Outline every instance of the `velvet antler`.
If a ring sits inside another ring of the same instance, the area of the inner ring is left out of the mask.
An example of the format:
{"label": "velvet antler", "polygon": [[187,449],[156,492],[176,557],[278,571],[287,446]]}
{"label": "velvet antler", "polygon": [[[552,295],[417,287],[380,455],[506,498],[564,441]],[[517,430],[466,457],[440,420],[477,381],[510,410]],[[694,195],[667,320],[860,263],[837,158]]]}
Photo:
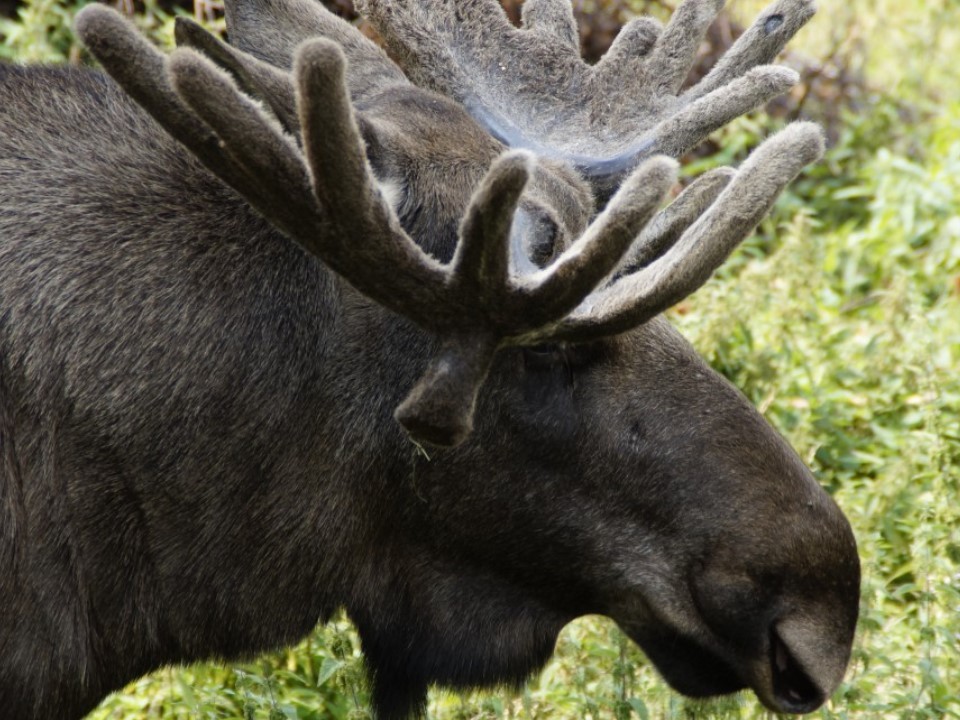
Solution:
{"label": "velvet antler", "polygon": [[606,192],[643,159],[658,153],[678,158],[716,129],[785,92],[799,80],[797,74],[788,68],[768,65],[815,12],[814,0],[778,0],[768,7],[704,80],[686,92],[678,93],[692,65],[705,32],[723,5],[723,0],[684,0],[665,29],[648,17],[628,22],[600,63],[590,67],[580,58],[578,36],[569,0],[527,0],[523,5],[523,30],[510,24],[497,0],[358,0],[357,5],[387,41],[388,48],[413,81],[456,99],[506,145],[570,161]]}
{"label": "velvet antler", "polygon": [[[625,180],[604,210],[555,262],[531,275],[515,276],[508,260],[514,214],[536,159],[526,151],[509,151],[495,161],[471,199],[461,224],[458,245],[452,261],[444,266],[422,250],[402,229],[368,164],[346,82],[347,62],[339,46],[327,40],[307,40],[295,52],[292,81],[241,51],[221,47],[192,26],[182,25],[178,34],[231,70],[232,76],[195,50],[181,48],[165,59],[117,13],[102,6],[89,6],[77,16],[77,30],[86,44],[116,81],[174,137],[277,227],[376,302],[407,317],[441,338],[441,350],[395,415],[415,439],[443,445],[457,444],[470,432],[477,393],[498,348],[556,340],[582,340],[624,331],[646,320],[701,285],[738,242],[747,236],[786,184],[822,147],[818,128],[798,123],[763,145],[731,181],[731,171],[723,170],[704,176],[650,223],[676,176],[676,162],[663,156],[648,159]],[[267,103],[273,114],[241,90],[234,78]],[[301,132],[300,145],[285,129],[295,121]],[[290,92],[296,116],[290,114]]]}

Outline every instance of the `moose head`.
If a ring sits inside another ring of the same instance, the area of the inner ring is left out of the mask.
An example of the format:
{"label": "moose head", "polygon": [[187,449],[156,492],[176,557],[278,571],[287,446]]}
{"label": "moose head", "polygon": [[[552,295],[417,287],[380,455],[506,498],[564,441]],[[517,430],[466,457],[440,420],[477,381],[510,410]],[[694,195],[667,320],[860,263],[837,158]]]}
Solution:
{"label": "moose head", "polygon": [[784,439],[658,315],[702,284],[764,216],[785,186],[823,151],[819,129],[799,122],[764,142],[740,168],[706,173],[661,209],[676,178],[678,157],[713,130],[791,86],[795,73],[766,65],[813,12],[808,1],[778,0],[700,85],[678,94],[702,34],[722,2],[686,0],[666,28],[635,20],[596,67],[582,64],[567,0],[529,0],[522,29],[511,27],[493,0],[366,1],[363,6],[407,74],[354,28],[308,0],[228,1],[229,46],[188,21],[177,23],[178,50],[165,57],[105,6],[90,6],[77,17],[77,31],[117,85],[92,72],[3,68],[0,76],[0,389],[0,491],[8,517],[0,598],[18,620],[0,619],[0,703],[17,717],[76,716],[124,681],[165,662],[244,655],[291,642],[343,606],[359,629],[381,718],[401,718],[421,709],[430,683],[464,687],[519,682],[546,663],[562,625],[587,612],[612,616],[680,692],[703,697],[750,687],[773,710],[804,713],[822,704],[844,675],[857,615],[859,565],[849,524]]}

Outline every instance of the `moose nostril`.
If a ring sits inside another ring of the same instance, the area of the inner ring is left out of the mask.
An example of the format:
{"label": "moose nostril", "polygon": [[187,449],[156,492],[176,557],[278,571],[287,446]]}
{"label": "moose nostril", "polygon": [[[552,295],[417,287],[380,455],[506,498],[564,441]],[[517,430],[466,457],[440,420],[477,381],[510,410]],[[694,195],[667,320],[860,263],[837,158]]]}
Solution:
{"label": "moose nostril", "polygon": [[771,632],[770,645],[770,657],[773,691],[780,709],[785,712],[796,713],[804,713],[812,711],[821,705],[825,699],[823,692],[795,659],[787,646],[774,628]]}

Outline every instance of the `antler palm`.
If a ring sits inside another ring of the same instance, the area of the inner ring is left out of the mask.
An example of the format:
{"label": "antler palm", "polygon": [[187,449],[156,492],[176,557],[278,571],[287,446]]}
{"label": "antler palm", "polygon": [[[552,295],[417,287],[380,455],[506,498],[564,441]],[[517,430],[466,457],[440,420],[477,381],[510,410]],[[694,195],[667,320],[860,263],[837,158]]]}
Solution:
{"label": "antler palm", "polygon": [[522,7],[523,29],[511,25],[497,0],[360,0],[357,5],[384,37],[391,53],[414,82],[448,95],[465,105],[490,131],[511,147],[522,147],[572,162],[594,179],[621,174],[654,153],[679,157],[716,129],[789,89],[798,79],[794,70],[768,65],[815,12],[813,0],[776,0],[701,82],[684,92],[680,92],[707,29],[724,4],[724,0],[684,0],[664,29],[652,18],[637,18],[626,25],[602,60],[592,67],[580,57],[577,29],[569,0],[526,0]]}

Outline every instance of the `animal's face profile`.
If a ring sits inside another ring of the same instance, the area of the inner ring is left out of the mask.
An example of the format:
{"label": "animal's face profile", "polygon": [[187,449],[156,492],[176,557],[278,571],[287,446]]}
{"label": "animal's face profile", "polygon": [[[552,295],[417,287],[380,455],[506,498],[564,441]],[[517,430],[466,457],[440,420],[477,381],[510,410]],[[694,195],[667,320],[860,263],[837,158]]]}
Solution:
{"label": "animal's face profile", "polygon": [[[498,356],[478,401],[474,431],[458,448],[412,452],[389,482],[396,499],[385,563],[403,569],[385,610],[356,615],[375,678],[405,677],[404,689],[436,682],[465,688],[494,681],[517,683],[549,657],[558,631],[567,621],[585,614],[609,615],[636,641],[671,685],[687,695],[703,697],[751,687],[769,708],[804,713],[824,702],[844,674],[857,616],[860,571],[854,541],[845,518],[789,447],[735,389],[704,364],[668,324],[657,319],[628,334],[589,343],[506,350]],[[404,703],[385,679],[378,702],[385,708]],[[396,644],[378,645],[378,639],[396,637]]]}

